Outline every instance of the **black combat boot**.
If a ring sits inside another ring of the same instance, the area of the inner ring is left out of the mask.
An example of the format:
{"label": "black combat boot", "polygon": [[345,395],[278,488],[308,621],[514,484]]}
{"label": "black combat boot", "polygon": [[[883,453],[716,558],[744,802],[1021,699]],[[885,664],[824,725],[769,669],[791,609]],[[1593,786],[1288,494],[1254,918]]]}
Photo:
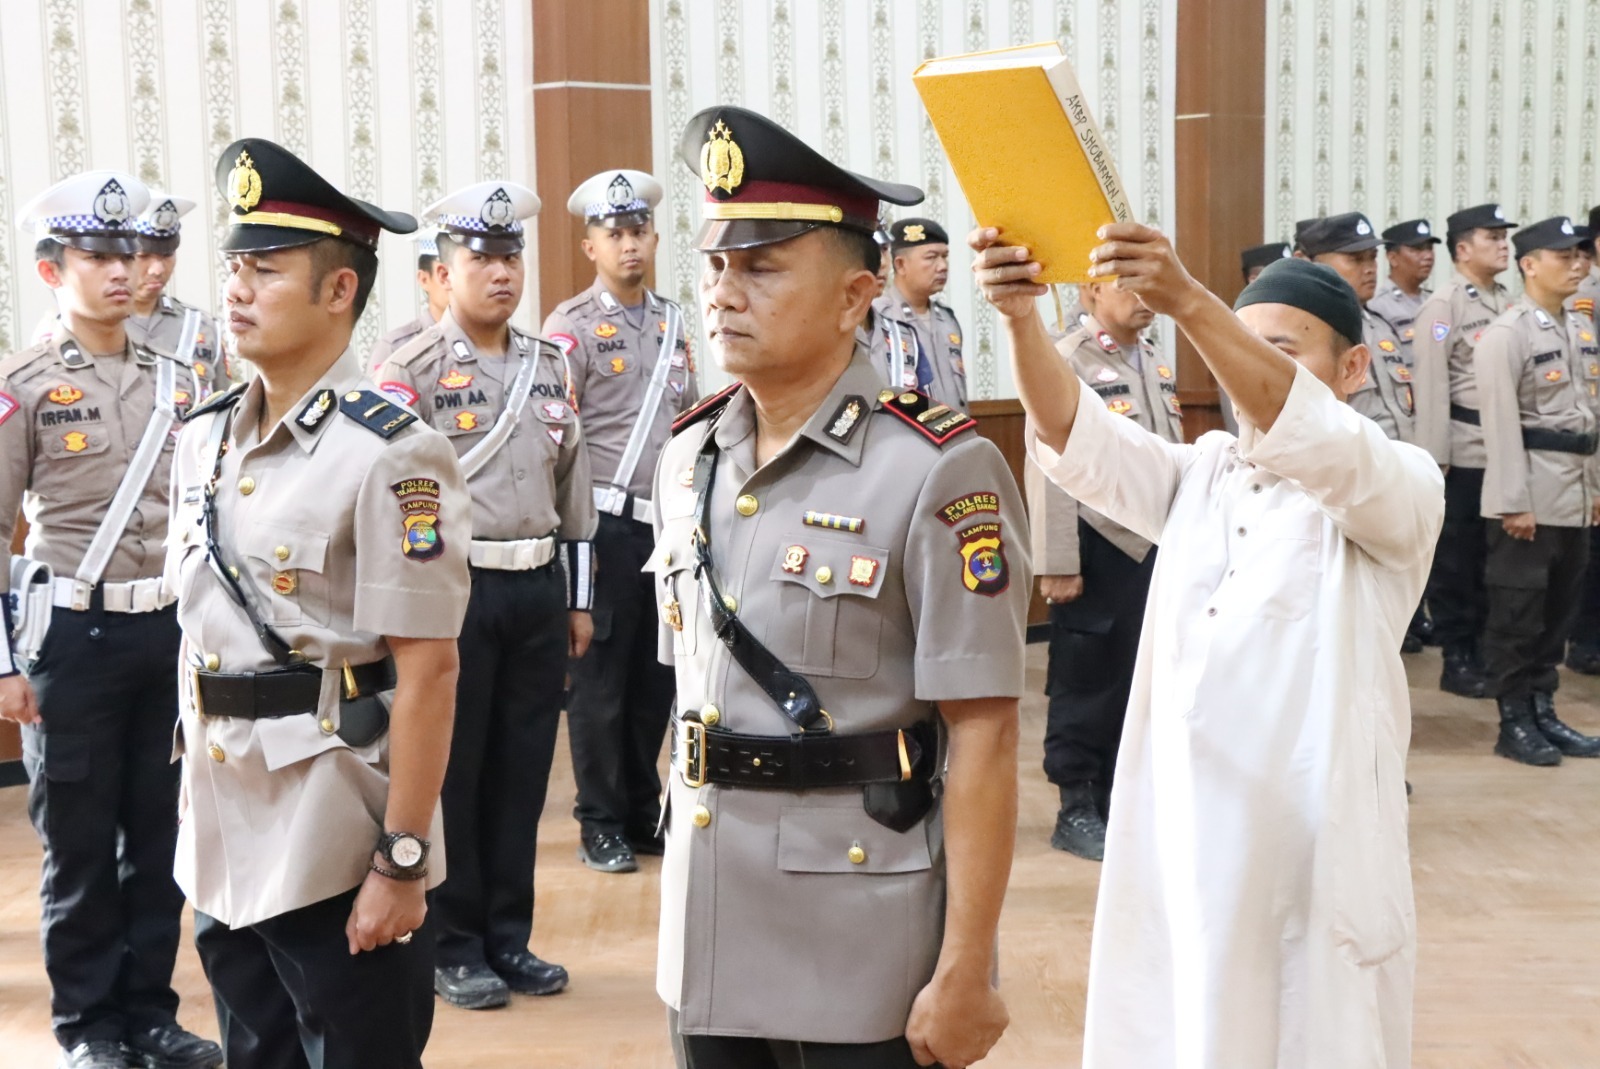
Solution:
{"label": "black combat boot", "polygon": [[1095,784],[1088,780],[1059,786],[1060,807],[1051,840],[1052,847],[1092,861],[1103,861],[1107,826],[1097,806]]}
{"label": "black combat boot", "polygon": [[1587,675],[1600,675],[1600,646],[1574,643],[1569,645],[1566,661],[1567,667],[1573,671]]}
{"label": "black combat boot", "polygon": [[1565,756],[1591,758],[1600,756],[1600,738],[1586,735],[1561,721],[1556,714],[1552,693],[1535,691],[1532,697],[1534,721],[1541,734]]}
{"label": "black combat boot", "polygon": [[1501,723],[1494,753],[1524,764],[1543,767],[1560,765],[1562,753],[1546,739],[1534,722],[1532,701],[1527,698],[1514,698],[1500,697],[1498,701]]}
{"label": "black combat boot", "polygon": [[1469,698],[1482,698],[1486,696],[1487,682],[1482,668],[1471,650],[1458,648],[1445,651],[1440,686],[1441,690]]}

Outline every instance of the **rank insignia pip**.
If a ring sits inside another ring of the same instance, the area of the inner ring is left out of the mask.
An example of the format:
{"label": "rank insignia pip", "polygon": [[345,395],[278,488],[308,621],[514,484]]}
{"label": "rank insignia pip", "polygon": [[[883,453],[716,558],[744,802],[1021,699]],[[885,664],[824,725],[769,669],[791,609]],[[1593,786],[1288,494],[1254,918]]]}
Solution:
{"label": "rank insignia pip", "polygon": [[610,366],[613,373],[620,374],[627,370],[627,365],[625,359],[621,357],[613,357],[610,362]]}
{"label": "rank insignia pip", "polygon": [[87,449],[89,443],[87,435],[82,432],[72,431],[63,436],[63,441],[66,451],[70,453],[80,453]]}
{"label": "rank insignia pip", "polygon": [[870,587],[874,582],[880,563],[877,559],[863,556],[852,556],[848,579],[851,584],[859,586]]}
{"label": "rank insignia pip", "polygon": [[977,524],[960,532],[959,550],[962,561],[961,577],[963,585],[968,591],[989,596],[996,596],[1009,586],[1009,577],[1001,534],[1002,528],[998,522]]}
{"label": "rank insignia pip", "polygon": [[1595,304],[1593,298],[1575,298],[1573,304],[1573,310],[1593,318],[1595,310]]}
{"label": "rank insignia pip", "polygon": [[275,593],[284,596],[292,595],[297,587],[297,580],[294,572],[286,571],[274,572],[271,583],[271,587]]}
{"label": "rank insignia pip", "polygon": [[474,413],[469,411],[458,413],[454,418],[455,425],[458,430],[468,431],[476,429],[479,423],[478,416]]}
{"label": "rank insignia pip", "polygon": [[48,400],[56,404],[65,406],[74,404],[83,398],[83,392],[68,384],[63,384],[50,391],[47,395]]}
{"label": "rank insignia pip", "polygon": [[799,575],[803,573],[810,552],[803,545],[795,544],[786,548],[781,565],[782,570],[787,573]]}

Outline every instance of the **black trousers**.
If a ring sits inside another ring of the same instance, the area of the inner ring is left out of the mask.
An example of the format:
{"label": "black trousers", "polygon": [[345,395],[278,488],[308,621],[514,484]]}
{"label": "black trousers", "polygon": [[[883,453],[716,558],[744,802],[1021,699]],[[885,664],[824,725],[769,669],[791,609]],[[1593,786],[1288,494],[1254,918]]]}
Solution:
{"label": "black trousers", "polygon": [[682,1035],[678,1029],[676,1012],[669,1009],[669,1028],[678,1069],[917,1069],[909,1044],[903,1037],[873,1044],[836,1044],[711,1035]]}
{"label": "black trousers", "polygon": [[172,876],[177,830],[178,766],[169,761],[178,706],[176,673],[180,635],[174,609],[140,615],[57,610],[30,678],[37,696],[43,724],[22,729],[29,813],[43,847],[41,889],[43,957],[50,985],[53,1030],[63,1048],[94,1039],[121,1040],[125,1034],[174,1021],[179,999],[171,985],[184,898]]}
{"label": "black trousers", "polygon": [[235,1069],[419,1069],[432,1026],[434,945],[432,911],[409,945],[392,944],[351,956],[344,930],[358,891],[353,890],[246,927],[232,928],[196,910],[195,944],[214,995],[226,1065]]}
{"label": "black trousers", "polygon": [[1559,684],[1557,666],[1562,662],[1581,588],[1581,577],[1587,565],[1590,545],[1589,532],[1582,528],[1538,525],[1534,541],[1520,541],[1507,534],[1498,520],[1486,520],[1488,615],[1483,642],[1489,697],[1524,699],[1535,691],[1554,693]]}
{"label": "black trousers", "polygon": [[676,689],[673,670],[657,661],[659,627],[652,576],[641,572],[655,546],[650,525],[601,513],[595,543],[597,573],[593,640],[587,655],[570,665],[571,689],[568,704],[568,727],[577,791],[575,814],[585,833],[610,832],[637,840],[653,837],[659,816],[661,786],[657,764]]}
{"label": "black trousers", "polygon": [[1445,514],[1425,595],[1434,626],[1435,639],[1447,654],[1475,650],[1482,636],[1487,610],[1484,575],[1486,554],[1481,503],[1484,469],[1452,467],[1445,477]]}
{"label": "black trousers", "polygon": [[1600,651],[1600,527],[1590,527],[1589,532],[1589,565],[1585,570],[1576,613],[1571,631],[1570,640],[1573,649],[1581,652]]}
{"label": "black trousers", "polygon": [[1048,780],[1057,785],[1093,780],[1102,799],[1108,796],[1129,695],[1156,552],[1153,548],[1141,563],[1134,561],[1085,522],[1079,521],[1080,561],[1085,593],[1073,603],[1051,605],[1046,693],[1048,701],[1043,764]]}
{"label": "black trousers", "polygon": [[559,724],[568,641],[565,583],[559,565],[554,563],[535,570],[517,572],[471,569],[472,590],[460,638],[460,669],[452,744],[442,795],[447,877],[436,892],[439,967],[482,964],[491,956],[527,950],[532,926],[537,827],[544,806]]}

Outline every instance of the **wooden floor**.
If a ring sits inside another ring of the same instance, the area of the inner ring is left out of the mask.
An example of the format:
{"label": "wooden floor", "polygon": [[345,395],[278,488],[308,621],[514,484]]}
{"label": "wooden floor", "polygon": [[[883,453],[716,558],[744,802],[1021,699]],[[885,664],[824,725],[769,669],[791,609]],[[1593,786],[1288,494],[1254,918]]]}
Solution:
{"label": "wooden floor", "polygon": [[[1416,1065],[1425,1069],[1592,1069],[1600,1064],[1600,761],[1570,761],[1554,771],[1525,768],[1492,756],[1494,706],[1446,696],[1437,691],[1438,655],[1432,652],[1409,659],[1416,719],[1411,767],[1414,858],[1421,944],[1416,1001]],[[576,1069],[669,1067],[664,1011],[653,993],[656,861],[648,858],[636,876],[592,874],[576,861],[570,768],[558,761],[541,835],[535,951],[567,966],[575,978],[569,992],[546,1000],[519,998],[505,1011],[470,1013],[440,1006],[428,1058],[429,1069]],[[1004,988],[1012,1016],[1012,1029],[984,1066],[1066,1069],[1079,1065],[1087,954],[1098,867],[1047,848],[1055,797],[1039,770],[1043,702],[1025,702],[1020,842],[1002,930]],[[25,815],[22,789],[0,791],[0,1067],[46,1069],[54,1057],[37,935],[37,845]],[[177,975],[186,1026],[214,1035],[209,998],[193,950],[184,943]],[[1561,695],[1563,710],[1574,725],[1600,733],[1600,680],[1568,677]],[[1030,650],[1030,690],[1042,690],[1043,649]]]}

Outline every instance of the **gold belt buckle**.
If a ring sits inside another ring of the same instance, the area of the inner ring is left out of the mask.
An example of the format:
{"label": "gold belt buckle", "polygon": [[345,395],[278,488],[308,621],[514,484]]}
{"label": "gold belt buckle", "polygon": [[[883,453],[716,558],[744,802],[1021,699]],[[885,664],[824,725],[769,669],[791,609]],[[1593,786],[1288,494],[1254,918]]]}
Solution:
{"label": "gold belt buckle", "polygon": [[702,787],[706,781],[705,727],[703,723],[691,720],[682,720],[680,724],[680,745],[682,752],[682,761],[680,773],[685,784],[692,788]]}
{"label": "gold belt buckle", "polygon": [[199,666],[190,664],[189,669],[190,682],[192,698],[197,715],[202,717],[206,716],[200,683],[201,679]]}

